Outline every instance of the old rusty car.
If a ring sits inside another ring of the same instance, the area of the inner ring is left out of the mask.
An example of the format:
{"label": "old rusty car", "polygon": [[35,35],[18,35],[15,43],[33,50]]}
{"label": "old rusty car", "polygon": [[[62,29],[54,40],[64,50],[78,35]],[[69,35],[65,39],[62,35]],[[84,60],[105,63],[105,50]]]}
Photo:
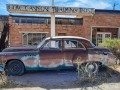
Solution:
{"label": "old rusty car", "polygon": [[106,48],[101,48],[96,46],[89,40],[85,38],[73,36],[57,36],[55,37],[49,37],[43,40],[38,46],[32,47],[10,47],[3,50],[0,54],[0,63],[4,68],[9,75],[22,75],[25,71],[32,70],[39,70],[58,69],[62,69],[75,68],[77,63],[77,59],[79,56],[80,63],[86,67],[86,71],[89,67],[90,70],[91,68],[93,72],[97,70],[100,65],[112,65],[116,63],[117,58]]}

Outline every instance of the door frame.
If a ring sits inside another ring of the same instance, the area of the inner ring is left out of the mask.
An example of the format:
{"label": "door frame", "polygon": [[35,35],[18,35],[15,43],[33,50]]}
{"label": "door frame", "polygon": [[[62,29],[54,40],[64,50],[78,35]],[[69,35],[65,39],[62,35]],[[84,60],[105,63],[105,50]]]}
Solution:
{"label": "door frame", "polygon": [[[94,30],[98,28],[117,28],[118,29],[118,33],[117,37],[120,38],[120,27],[114,26],[91,26],[91,36],[90,40],[92,41],[93,37],[92,38],[93,33],[93,29]],[[95,43],[97,44],[96,41]]]}
{"label": "door frame", "polygon": [[[54,41],[59,40],[60,40],[61,44],[62,43],[62,39],[51,39],[47,40],[39,50],[39,58],[40,56],[39,61],[39,66],[40,70],[41,68],[45,69],[49,69],[62,68],[58,66],[61,66],[61,63],[63,59],[62,48],[62,44],[59,49],[43,49],[43,46],[48,42],[54,40],[52,41],[56,40]],[[59,56],[54,56],[57,54]],[[47,57],[44,56],[48,55],[47,56]],[[61,58],[60,60],[58,59]],[[46,63],[48,64],[45,64]]]}
{"label": "door frame", "polygon": [[96,39],[96,44],[98,44],[98,40],[97,36],[98,34],[102,34],[102,41],[104,41],[105,37],[106,34],[110,34],[110,40],[111,38],[112,33],[110,32],[97,32]]}

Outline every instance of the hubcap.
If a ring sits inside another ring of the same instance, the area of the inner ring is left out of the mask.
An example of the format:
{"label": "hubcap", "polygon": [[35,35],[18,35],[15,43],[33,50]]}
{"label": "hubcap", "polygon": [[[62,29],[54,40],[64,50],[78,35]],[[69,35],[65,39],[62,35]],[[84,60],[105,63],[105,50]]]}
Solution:
{"label": "hubcap", "polygon": [[85,67],[85,71],[88,73],[96,73],[98,70],[98,65],[95,63],[87,63]]}
{"label": "hubcap", "polygon": [[95,68],[94,65],[90,64],[88,67],[89,71],[94,71]]}

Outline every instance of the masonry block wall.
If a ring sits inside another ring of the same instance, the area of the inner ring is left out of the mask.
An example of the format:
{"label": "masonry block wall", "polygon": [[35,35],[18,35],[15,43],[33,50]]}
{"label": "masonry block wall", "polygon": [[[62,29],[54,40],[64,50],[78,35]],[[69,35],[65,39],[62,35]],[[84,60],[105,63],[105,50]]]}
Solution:
{"label": "masonry block wall", "polygon": [[[48,32],[48,36],[50,36],[50,24],[21,24],[13,23],[13,21],[12,17],[9,17],[10,30],[9,35],[9,43],[11,47],[14,46],[22,46],[22,33],[29,32]],[[85,29],[83,32],[83,28],[82,26],[74,25],[56,25],[56,35],[57,37],[58,33],[65,33],[69,36],[80,36],[84,37],[84,35]]]}
{"label": "masonry block wall", "polygon": [[[113,27],[120,27],[120,15],[114,14],[96,14],[92,16],[84,16],[83,19],[83,25],[56,25],[55,29],[56,31],[56,35],[57,37],[58,33],[66,33],[67,36],[77,36],[84,37],[90,40],[91,40],[91,27],[94,26],[98,26]],[[48,36],[50,36],[50,24],[19,24],[13,23],[13,20],[11,15],[9,18],[10,31],[9,34],[9,42],[10,46],[22,46],[22,33],[27,32],[48,32]]]}

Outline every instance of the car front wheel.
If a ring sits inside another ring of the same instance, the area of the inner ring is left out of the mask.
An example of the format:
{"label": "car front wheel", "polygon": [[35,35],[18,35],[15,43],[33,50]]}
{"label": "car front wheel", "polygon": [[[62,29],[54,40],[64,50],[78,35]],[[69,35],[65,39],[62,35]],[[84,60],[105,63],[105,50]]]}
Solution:
{"label": "car front wheel", "polygon": [[22,62],[17,60],[13,60],[9,62],[8,63],[6,67],[6,71],[7,75],[11,75],[15,76],[18,75],[22,75],[24,72],[25,71],[24,66]]}

